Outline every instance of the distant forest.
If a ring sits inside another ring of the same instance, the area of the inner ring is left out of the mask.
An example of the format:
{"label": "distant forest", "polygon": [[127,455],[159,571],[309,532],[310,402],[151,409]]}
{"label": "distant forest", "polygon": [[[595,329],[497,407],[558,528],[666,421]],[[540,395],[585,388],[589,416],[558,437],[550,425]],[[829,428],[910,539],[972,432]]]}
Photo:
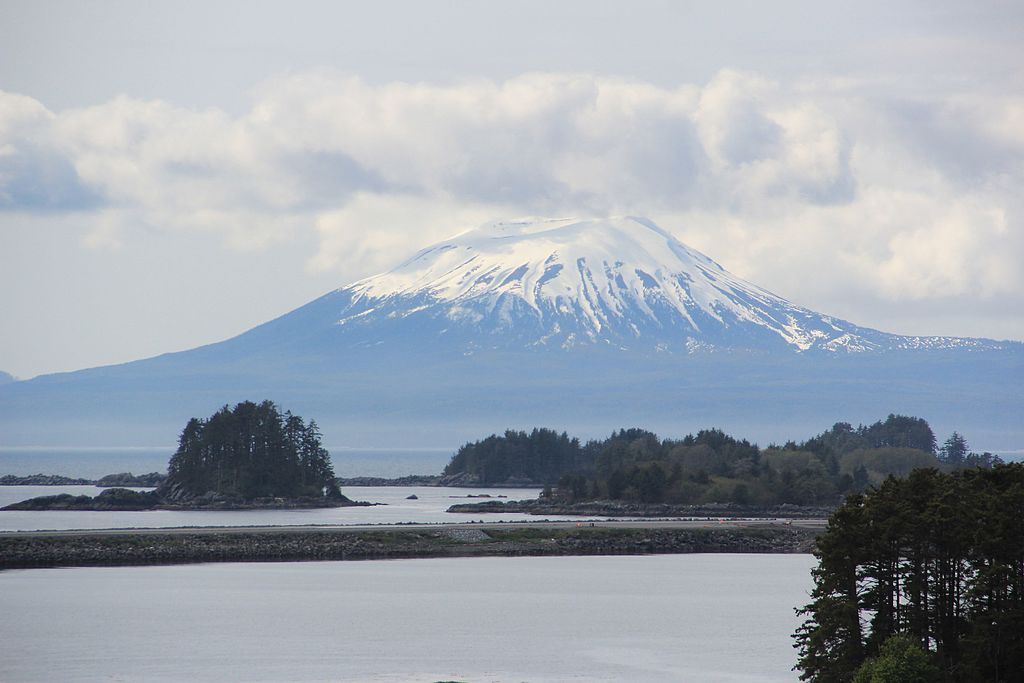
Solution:
{"label": "distant forest", "polygon": [[695,504],[725,502],[754,505],[835,505],[846,495],[863,491],[871,484],[880,484],[888,475],[905,476],[916,468],[929,467],[947,471],[965,467],[991,467],[1001,461],[993,453],[972,453],[965,438],[956,432],[939,447],[933,431],[925,419],[891,414],[884,420],[856,427],[844,421],[805,441],[761,447],[713,428],[678,439],[661,439],[655,434],[639,428],[621,429],[606,439],[582,442],[566,433],[540,428],[528,432],[512,430],[461,446],[444,471],[444,475],[468,475],[483,484],[528,483],[546,486],[544,495],[570,502],[603,499],[652,503]]}

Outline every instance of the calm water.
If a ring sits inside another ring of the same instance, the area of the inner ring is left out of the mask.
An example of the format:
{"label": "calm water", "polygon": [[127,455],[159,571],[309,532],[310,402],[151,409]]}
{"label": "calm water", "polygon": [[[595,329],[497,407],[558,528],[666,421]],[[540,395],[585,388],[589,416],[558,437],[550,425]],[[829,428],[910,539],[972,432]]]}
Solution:
{"label": "calm water", "polygon": [[[114,448],[20,448],[0,447],[0,475],[10,474],[22,476],[39,473],[94,479],[108,474],[122,472],[146,473],[155,471],[166,472],[168,462],[175,449],[171,446],[162,447]],[[342,477],[370,476],[395,477],[413,474],[439,474],[450,460],[454,450],[386,450],[329,448],[336,475]]]}
{"label": "calm water", "polygon": [[[153,528],[157,527],[333,524],[369,524],[411,522],[429,523],[436,522],[469,521],[470,517],[445,513],[450,504],[473,501],[465,497],[469,494],[504,495],[513,500],[537,497],[540,489],[457,489],[426,487],[347,487],[343,491],[352,499],[386,504],[374,507],[307,510],[218,511],[70,512],[0,512],[0,531],[91,528]],[[106,474],[129,471],[137,473],[165,470],[172,449],[166,448],[66,449],[0,448],[0,474],[25,475],[39,473],[88,478],[97,478]],[[338,476],[374,476],[395,477],[413,474],[438,474],[450,460],[451,451],[366,450],[334,449],[331,456]],[[91,486],[19,487],[0,486],[0,507],[32,497],[65,493],[94,496],[102,490]],[[471,519],[515,521],[534,519],[524,514],[476,515]],[[411,494],[418,496],[418,500],[405,500]]]}
{"label": "calm water", "polygon": [[[537,520],[537,518],[522,513],[469,515],[447,513],[446,509],[453,504],[479,501],[467,495],[505,496],[511,500],[537,498],[541,489],[474,489],[431,487],[344,487],[343,492],[351,499],[385,504],[380,506],[299,510],[183,511],[162,510],[125,512],[59,511],[0,511],[0,531],[59,529],[153,528],[162,527],[284,525],[301,525],[308,524],[331,525],[457,522],[474,520],[497,521]],[[0,507],[29,498],[64,493],[94,496],[103,490],[92,486],[0,486]],[[407,500],[408,495],[416,495],[418,500]],[[558,519],[584,519],[566,516]]]}
{"label": "calm water", "polygon": [[19,570],[0,572],[0,633],[0,680],[22,681],[165,680],[429,682],[443,680],[483,682],[626,681],[697,681],[704,682],[795,681],[790,635],[798,624],[792,608],[807,602],[813,558],[808,555],[679,555],[638,557],[490,558],[315,563],[221,564],[162,567]]}

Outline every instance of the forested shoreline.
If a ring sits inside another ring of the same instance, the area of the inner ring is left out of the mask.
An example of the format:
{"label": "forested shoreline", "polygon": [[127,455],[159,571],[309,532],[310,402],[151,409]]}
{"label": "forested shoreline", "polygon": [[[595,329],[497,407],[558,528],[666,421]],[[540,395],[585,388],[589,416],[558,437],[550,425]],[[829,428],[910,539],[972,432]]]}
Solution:
{"label": "forested shoreline", "polygon": [[702,430],[679,439],[662,439],[653,433],[639,428],[619,429],[606,439],[583,442],[565,433],[539,427],[529,432],[512,430],[461,446],[444,471],[444,478],[482,485],[544,485],[544,498],[562,505],[601,500],[646,504],[693,505],[720,503],[764,507],[786,505],[835,507],[848,495],[858,493],[892,475],[903,477],[919,467],[950,471],[961,467],[989,467],[1002,461],[992,453],[972,453],[964,436],[954,432],[940,447],[928,422],[920,418],[890,414],[885,420],[857,427],[841,422],[809,439],[761,447],[717,429]]}
{"label": "forested shoreline", "polygon": [[826,532],[818,537],[812,601],[800,611],[806,620],[795,636],[803,680],[866,683],[877,681],[1019,681],[1024,671],[1024,464],[997,465],[991,468],[967,468],[944,474],[932,469],[916,470],[905,479],[890,478],[862,495],[851,495],[831,517]]}

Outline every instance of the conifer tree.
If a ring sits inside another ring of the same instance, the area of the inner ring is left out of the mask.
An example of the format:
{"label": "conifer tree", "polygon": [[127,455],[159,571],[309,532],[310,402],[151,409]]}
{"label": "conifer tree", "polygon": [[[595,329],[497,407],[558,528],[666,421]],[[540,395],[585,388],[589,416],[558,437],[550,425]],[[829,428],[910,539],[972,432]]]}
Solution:
{"label": "conifer tree", "polygon": [[191,418],[180,435],[178,448],[169,463],[167,486],[174,486],[190,495],[198,496],[210,492],[244,498],[314,496],[338,493],[329,454],[321,445],[321,435],[315,421],[305,424],[301,418],[288,412],[282,415],[274,403],[266,400],[259,404],[247,401],[230,408],[226,405],[207,419]]}

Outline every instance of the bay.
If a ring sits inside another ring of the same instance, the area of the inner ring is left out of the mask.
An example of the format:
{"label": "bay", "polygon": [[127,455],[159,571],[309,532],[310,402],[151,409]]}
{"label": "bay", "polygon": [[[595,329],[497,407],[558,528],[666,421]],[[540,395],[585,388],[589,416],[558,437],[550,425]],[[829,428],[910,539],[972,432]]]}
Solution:
{"label": "bay", "polygon": [[799,622],[792,609],[807,602],[812,555],[722,555],[706,554],[626,557],[493,558],[17,570],[0,572],[0,637],[6,655],[0,659],[0,680],[41,681],[149,680],[426,682],[444,680],[503,682],[606,681],[702,681],[707,682],[796,681],[790,635]]}

